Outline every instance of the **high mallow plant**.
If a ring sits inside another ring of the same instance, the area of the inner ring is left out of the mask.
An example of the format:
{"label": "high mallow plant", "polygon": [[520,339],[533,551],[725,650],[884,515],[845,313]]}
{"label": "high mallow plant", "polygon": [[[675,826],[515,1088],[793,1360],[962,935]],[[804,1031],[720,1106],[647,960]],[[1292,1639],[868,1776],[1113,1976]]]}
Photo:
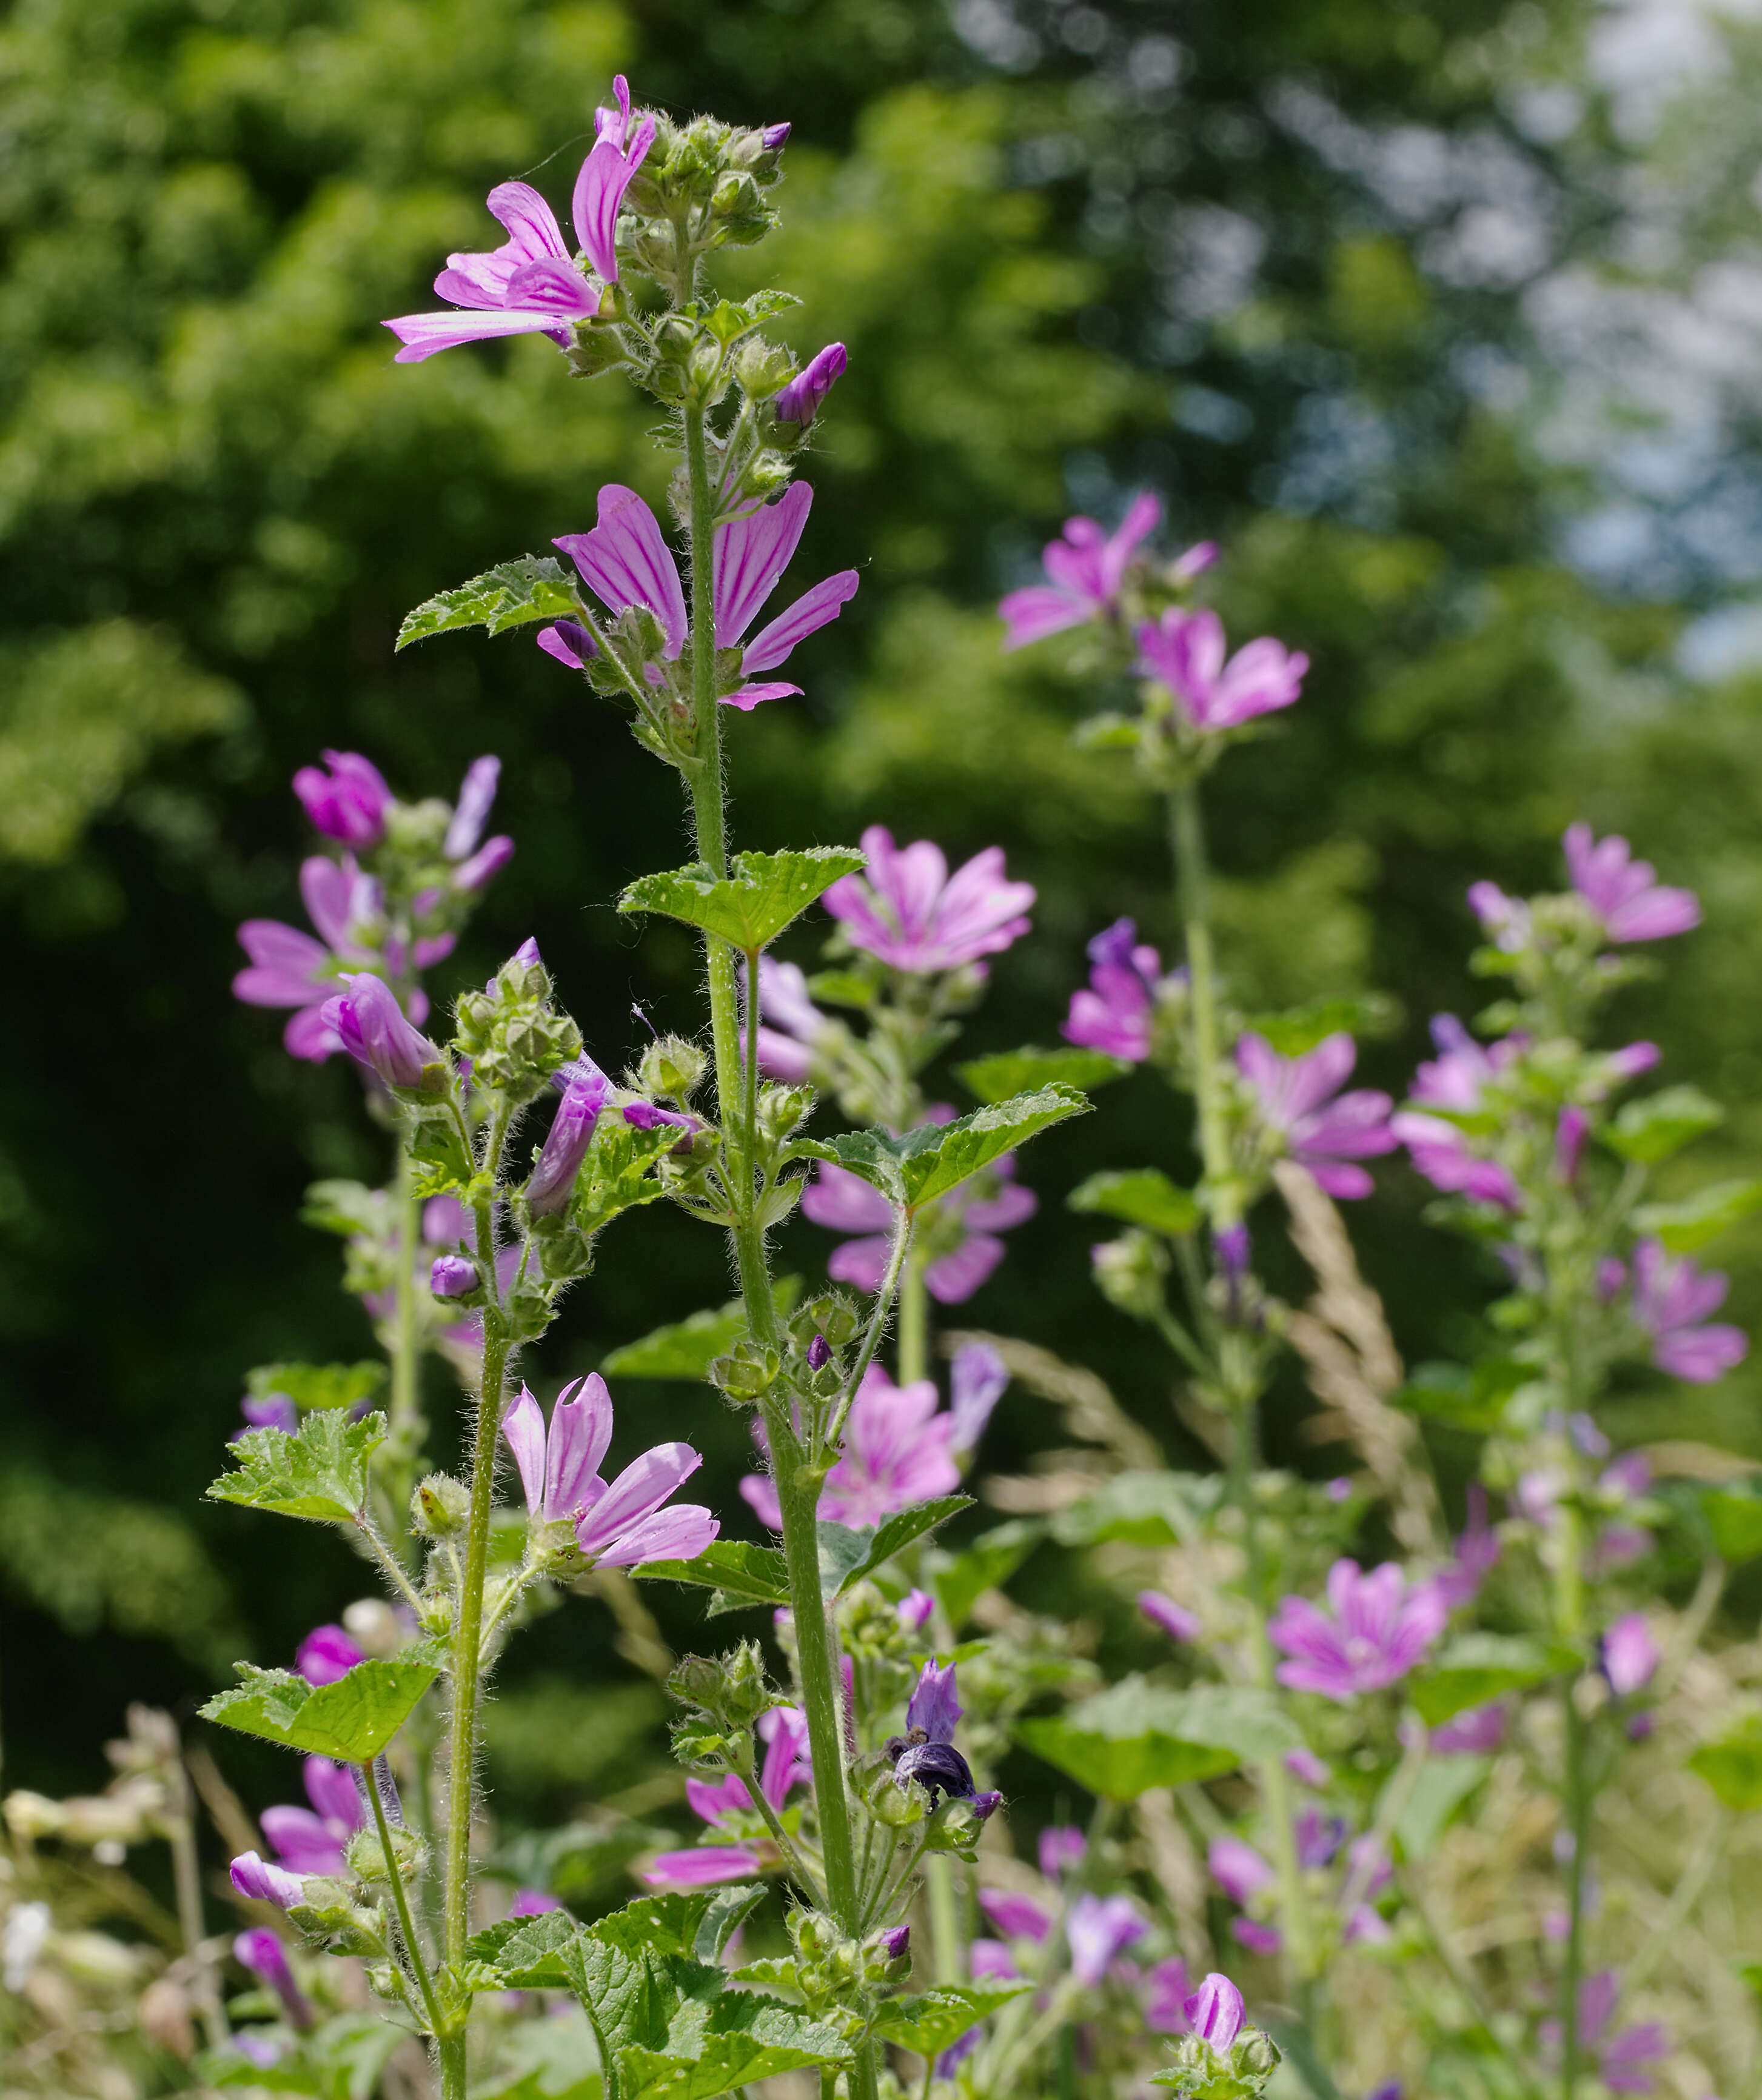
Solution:
{"label": "high mallow plant", "polygon": [[[952,1075],[979,1105],[959,1114],[936,1074],[1036,902],[993,847],[965,862],[872,827],[855,849],[732,850],[722,750],[744,713],[801,690],[775,676],[856,591],[855,571],[784,589],[812,508],[802,470],[846,359],[835,343],[802,365],[764,333],[789,295],[718,296],[711,258],[769,232],[788,131],[638,112],[620,78],[560,223],[523,182],[491,193],[502,245],[448,259],[437,311],[390,322],[407,363],[498,335],[545,335],[582,377],[620,376],[660,404],[675,463],[663,505],[608,485],[589,525],[418,607],[401,640],[520,627],[678,775],[696,858],[630,885],[620,909],[680,920],[702,937],[706,1031],[651,1040],[619,1079],[590,1055],[530,940],[437,1026],[423,987],[512,843],[484,836],[497,765],[478,760],[453,804],[401,801],[365,757],[333,752],[294,784],[325,845],[300,875],[313,932],[250,921],[239,997],[286,1010],[292,1054],[352,1060],[392,1151],[387,1186],[320,1183],[307,1215],[335,1233],[385,1361],[253,1372],[219,1499],[333,1527],[383,1586],[203,1710],[302,1760],[254,1828],[205,1749],[188,1761],[165,1718],[137,1711],[109,1793],[72,1802],[14,1793],[1,1979],[25,2089],[115,2093],[172,2085],[697,2100],[806,2073],[824,2096],[1177,2093],[1536,2096],[1762,2089],[1738,1854],[1762,1793],[1761,1657],[1715,1632],[1729,1568],[1762,1551],[1762,1508],[1742,1463],[1700,1445],[1616,1451],[1599,1411],[1644,1379],[1718,1380],[1746,1354],[1702,1246],[1762,1204],[1762,1184],[1653,1180],[1720,1112],[1690,1086],[1637,1092],[1659,1052],[1595,1039],[1607,1005],[1700,911],[1616,838],[1568,830],[1565,892],[1522,900],[1477,883],[1473,971],[1500,994],[1471,1024],[1445,1016],[1404,1102],[1354,1082],[1353,1005],[1245,1012],[1212,928],[1202,797],[1210,775],[1301,700],[1307,660],[1270,637],[1232,649],[1204,593],[1218,549],[1159,556],[1159,502],[1140,494],[1115,532],[1078,517],[1002,607],[1007,647],[1058,646],[1119,702],[1081,729],[1167,802],[1179,961],[1119,919],[1095,935],[1058,1046],[968,1060]],[[510,1899],[478,1767],[486,1687],[509,1640],[565,1594],[597,1601],[671,1692],[694,1842],[625,1847],[643,1895],[585,1923],[550,1887],[544,1844]],[[1069,1202],[1118,1229],[1091,1256],[1102,1295],[1165,1348],[1181,1449],[1209,1447],[1217,1470],[1181,1471],[1094,1376],[1016,1338],[934,1326],[981,1295],[1036,1202],[1016,1155],[1098,1087],[1147,1065],[1190,1107],[1195,1185],[1133,1162],[1092,1172]],[[619,1348],[545,1401],[519,1370],[613,1224],[664,1200],[724,1236],[739,1297]],[[1494,1286],[1473,1360],[1404,1371],[1339,1211],[1402,1151]],[[684,1498],[700,1456],[683,1441],[636,1449],[613,1394],[653,1377],[701,1379],[750,1423],[754,1468],[720,1512]],[[1061,1410],[1075,1447],[1035,1474],[979,1484],[1004,1520],[947,1545],[988,1421],[1013,1382]],[[157,1958],[77,1926],[99,1875],[156,1837],[169,1842],[179,1899]],[[1323,1404],[1309,1426],[1355,1470],[1317,1481],[1265,1463],[1261,1413],[1293,1368]],[[711,1613],[759,1612],[746,1639],[673,1663],[630,1578],[707,1590]],[[208,1936],[188,1773],[231,1848],[237,1936]],[[463,1476],[431,1465],[422,1365],[438,1354],[464,1387]],[[796,1210],[827,1234],[825,1287],[773,1273],[772,1238]],[[1305,1306],[1279,1302],[1256,1257],[1282,1218],[1318,1286]],[[1030,1555],[1060,1556],[1081,1605],[1041,1616],[1006,1588]],[[134,1988],[142,2055],[107,2065],[82,2040]],[[1088,1815],[1040,1824],[995,1783],[1038,1776]],[[830,928],[812,974],[775,946],[817,904]],[[1453,1538],[1433,1441],[1468,1480]],[[807,1135],[822,1100],[854,1128]]]}

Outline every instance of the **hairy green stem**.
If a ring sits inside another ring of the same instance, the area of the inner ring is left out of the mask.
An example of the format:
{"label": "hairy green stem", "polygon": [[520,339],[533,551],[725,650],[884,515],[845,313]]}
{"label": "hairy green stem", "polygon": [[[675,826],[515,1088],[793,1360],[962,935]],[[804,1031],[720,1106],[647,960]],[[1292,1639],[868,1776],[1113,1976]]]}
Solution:
{"label": "hairy green stem", "polygon": [[174,1871],[174,1893],[180,1932],[191,1972],[192,1995],[199,2012],[208,2046],[219,2049],[229,2031],[218,1979],[213,1964],[205,1952],[205,1930],[191,1786],[179,1754],[175,1758],[174,1811],[168,1824],[167,1833]]}
{"label": "hairy green stem", "polygon": [[390,1426],[393,1444],[405,1469],[412,1469],[423,1440],[419,1392],[420,1352],[417,1335],[417,1286],[416,1268],[420,1237],[420,1208],[414,1193],[413,1160],[401,1132],[397,1149],[395,1198],[397,1220],[398,1267],[395,1282],[394,1345],[391,1352]]}
{"label": "hairy green stem", "polygon": [[1171,832],[1189,973],[1195,1092],[1199,1113],[1202,1159],[1214,1230],[1239,1223],[1239,1199],[1230,1169],[1220,1062],[1215,961],[1209,915],[1210,888],[1197,786],[1190,780],[1172,791],[1169,803]]}
{"label": "hairy green stem", "polygon": [[921,1258],[914,1256],[907,1261],[900,1281],[896,1349],[898,1378],[902,1385],[919,1382],[929,1375],[929,1341],[928,1296],[924,1277],[925,1264]]}
{"label": "hairy green stem", "polygon": [[[846,1773],[846,1748],[834,1630],[821,1582],[816,1514],[824,1471],[806,1463],[787,1396],[772,1391],[763,1405],[779,1503],[784,1551],[795,1627],[804,1711],[807,1720],[827,1903],[843,1930],[856,1937],[861,1910]],[[684,441],[691,503],[691,651],[696,757],[688,779],[699,858],[718,877],[727,869],[720,714],[714,677],[713,496],[710,488],[704,409],[690,404],[684,411]],[[727,942],[709,936],[705,943],[717,1099],[736,1222],[731,1235],[746,1315],[756,1339],[774,1344],[779,1339],[762,1231],[753,1223],[754,1137],[740,1081],[740,1035],[734,951]],[[874,2100],[877,2073],[872,2045],[858,2050],[849,2076],[850,2100]]]}
{"label": "hairy green stem", "polygon": [[390,1826],[370,1760],[360,1767],[362,1782],[372,1808],[408,1963],[417,1983],[433,2032],[439,2037],[443,2026],[441,2014],[416,1930],[393,1846]]}
{"label": "hairy green stem", "polygon": [[[1560,2018],[1563,2039],[1561,2089],[1563,2100],[1574,2100],[1582,2056],[1579,2000],[1583,1967],[1583,1913],[1591,1805],[1588,1762],[1588,1727],[1576,1697],[1580,1677],[1575,1670],[1564,1679],[1562,1696],[1565,1725],[1563,1802],[1572,1848],[1567,1869],[1568,1930],[1561,1978]],[[1564,1500],[1559,1507],[1558,1551],[1555,1590],[1556,1632],[1562,1640],[1575,1645],[1583,1636],[1584,1622],[1581,1520],[1577,1509]]]}

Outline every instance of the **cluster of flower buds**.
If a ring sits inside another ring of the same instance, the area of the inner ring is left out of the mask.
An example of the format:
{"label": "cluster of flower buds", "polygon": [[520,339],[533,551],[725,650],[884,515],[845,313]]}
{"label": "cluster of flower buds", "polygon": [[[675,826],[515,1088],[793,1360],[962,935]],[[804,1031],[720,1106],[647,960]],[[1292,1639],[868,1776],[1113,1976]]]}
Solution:
{"label": "cluster of flower buds", "polygon": [[329,1001],[369,973],[388,987],[399,1014],[419,1027],[429,1011],[420,973],[450,955],[460,931],[488,882],[513,854],[514,841],[505,835],[482,837],[500,779],[500,760],[480,757],[468,768],[456,803],[399,801],[373,763],[357,752],[325,752],[325,767],[303,767],[294,775],[294,788],[316,830],[338,851],[307,858],[300,871],[300,893],[316,935],[274,920],[248,920],[238,929],[250,964],[234,979],[234,995],[246,1004],[293,1009],[283,1036],[290,1053],[316,1062],[355,1046],[329,1013]]}
{"label": "cluster of flower buds", "polygon": [[581,1037],[575,1023],[552,1005],[552,980],[542,961],[536,941],[528,939],[487,983],[483,991],[466,994],[458,1002],[456,1015],[456,1043],[460,1057],[470,1059],[473,1088],[497,1090],[510,1105],[521,1105],[537,1098],[555,1071],[581,1053]]}
{"label": "cluster of flower buds", "polygon": [[842,1934],[833,1919],[819,1911],[800,1906],[789,1914],[788,1929],[796,1954],[789,1978],[816,2017],[833,2018],[859,2032],[863,2018],[879,2001],[895,1992],[910,1977],[910,1926],[901,1924],[874,1930],[860,1939]]}
{"label": "cluster of flower buds", "polygon": [[668,1679],[669,1692],[687,1710],[673,1724],[673,1743],[675,1757],[688,1764],[735,1771],[749,1768],[753,1761],[753,1733],[760,1717],[779,1702],[768,1681],[763,1655],[756,1641],[747,1641],[718,1658],[688,1656],[679,1662]]}

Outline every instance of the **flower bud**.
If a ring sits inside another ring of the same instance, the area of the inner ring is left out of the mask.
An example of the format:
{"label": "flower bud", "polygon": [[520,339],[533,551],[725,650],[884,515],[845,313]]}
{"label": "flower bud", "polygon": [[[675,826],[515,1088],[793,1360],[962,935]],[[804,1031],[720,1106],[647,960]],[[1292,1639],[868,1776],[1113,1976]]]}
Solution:
{"label": "flower bud", "polygon": [[431,1268],[430,1288],[434,1295],[447,1300],[463,1300],[481,1293],[481,1277],[475,1263],[460,1255],[444,1255],[436,1259]]}
{"label": "flower bud", "polygon": [[1160,1241],[1150,1233],[1133,1229],[1114,1241],[1092,1247],[1094,1279],[1103,1296],[1117,1309],[1140,1320],[1154,1320],[1162,1311],[1165,1304],[1164,1283],[1169,1255]]}
{"label": "flower bud", "polygon": [[1231,2067],[1240,2075],[1254,2079],[1269,2078],[1281,2062],[1281,2053],[1269,2035],[1257,2028],[1246,2029],[1234,2046]]}
{"label": "flower bud", "polygon": [[824,1335],[816,1333],[809,1346],[806,1361],[810,1372],[819,1372],[832,1361],[832,1351]]}
{"label": "flower bud", "polygon": [[710,1380],[733,1402],[744,1405],[756,1401],[775,1383],[780,1366],[776,1352],[749,1340],[741,1342],[733,1352],[715,1359],[709,1368]]}
{"label": "flower bud", "polygon": [[794,359],[787,349],[754,336],[741,346],[735,361],[735,373],[744,393],[755,402],[768,399],[791,380],[794,368]]}
{"label": "flower bud", "polygon": [[832,1919],[805,1907],[799,1907],[790,1912],[788,1922],[790,1935],[800,1955],[812,1960],[829,1952],[838,1944],[842,1936]]}
{"label": "flower bud", "polygon": [[395,800],[386,783],[369,761],[358,753],[327,751],[323,755],[329,772],[311,766],[301,768],[294,777],[293,787],[317,831],[353,850],[362,851],[378,845],[385,836],[386,815]]}
{"label": "flower bud", "polygon": [[264,1861],[254,1850],[233,1858],[229,1866],[230,1880],[239,1894],[249,1899],[269,1902],[285,1910],[302,1901],[307,1878]]}
{"label": "flower bud", "polygon": [[650,1096],[686,1102],[701,1083],[709,1064],[703,1050],[683,1039],[669,1034],[651,1043],[641,1060],[638,1074],[638,1091]]}
{"label": "flower bud", "polygon": [[469,1519],[470,1493],[462,1484],[444,1473],[430,1474],[418,1484],[412,1497],[412,1528],[422,1535],[439,1539],[462,1533]]}
{"label": "flower bud", "polygon": [[776,394],[773,406],[777,421],[806,428],[813,420],[835,384],[847,369],[848,356],[843,343],[834,343],[821,350],[806,367]]}
{"label": "flower bud", "polygon": [[382,979],[367,972],[344,977],[347,991],[324,1003],[320,1018],[356,1061],[373,1071],[387,1087],[438,1094],[446,1086],[449,1070],[444,1053],[407,1020],[393,992]]}
{"label": "flower bud", "polygon": [[800,1308],[792,1321],[792,1329],[806,1347],[816,1335],[823,1337],[832,1349],[839,1348],[855,1337],[860,1324],[859,1311],[854,1301],[841,1292],[829,1291],[819,1294]]}
{"label": "flower bud", "polygon": [[528,1209],[534,1215],[546,1215],[567,1209],[600,1114],[611,1091],[610,1081],[597,1070],[589,1077],[568,1082],[524,1193]]}

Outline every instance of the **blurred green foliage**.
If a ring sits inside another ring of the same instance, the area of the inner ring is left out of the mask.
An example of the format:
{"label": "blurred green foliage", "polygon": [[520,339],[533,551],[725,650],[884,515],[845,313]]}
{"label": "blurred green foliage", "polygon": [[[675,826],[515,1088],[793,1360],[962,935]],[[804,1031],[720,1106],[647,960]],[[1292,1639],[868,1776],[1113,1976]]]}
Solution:
{"label": "blurred green foliage", "polygon": [[[1563,203],[1543,218],[1558,261],[1585,247],[1622,146],[1597,110],[1553,146],[1513,127],[1514,99],[1579,64],[1586,11],[1574,4],[1022,0],[20,0],[0,28],[0,925],[14,996],[0,1140],[0,1493],[29,1510],[0,1556],[11,1768],[62,1788],[91,1766],[124,1692],[199,1696],[213,1645],[157,1601],[178,1583],[191,1619],[269,1663],[364,1586],[362,1573],[197,1500],[251,1363],[361,1352],[360,1317],[333,1290],[333,1249],[294,1221],[306,1180],[382,1170],[350,1072],[292,1065],[270,1017],[230,1002],[237,919],[297,914],[292,771],[323,745],[362,748],[408,793],[446,792],[479,750],[498,750],[517,858],[441,987],[450,993],[535,932],[597,1055],[620,1058],[638,998],[661,1024],[695,1027],[693,944],[679,929],[629,932],[610,904],[626,880],[679,858],[672,784],[524,636],[391,648],[401,614],[438,589],[588,523],[603,479],[662,493],[640,404],[526,339],[396,368],[380,318],[421,307],[444,253],[488,244],[487,189],[520,173],[562,201],[614,68],[645,101],[794,125],[779,237],[725,268],[731,289],[770,277],[803,293],[787,332],[803,351],[840,337],[852,355],[814,461],[813,559],[863,571],[859,599],[800,660],[808,695],[732,725],[738,839],[760,848],[846,840],[874,820],[966,854],[996,839],[1040,889],[1036,938],[1006,958],[965,1054],[1052,1040],[1089,932],[1125,911],[1168,948],[1173,929],[1159,811],[1105,755],[1074,752],[1068,731],[1089,704],[1078,648],[1003,658],[992,606],[1070,507],[1114,513],[1136,481],[1164,490],[1174,536],[1225,540],[1217,599],[1234,633],[1274,632],[1314,660],[1305,704],[1218,778],[1212,824],[1242,996],[1256,1005],[1377,988],[1394,996],[1367,1074],[1398,1089],[1435,1008],[1471,1009],[1466,884],[1551,882],[1560,830],[1585,814],[1705,892],[1709,920],[1624,1017],[1730,1106],[1720,1170],[1762,1165],[1762,1062],[1754,1038],[1762,686],[1688,690],[1670,653],[1690,607],[1599,589],[1558,552],[1588,476],[1553,464],[1478,373],[1528,357],[1521,283],[1444,266],[1439,225],[1363,174],[1377,140],[1429,139],[1437,165],[1472,170],[1495,148]],[[1097,1308],[1062,1192],[1098,1164],[1185,1162],[1154,1088],[1128,1081],[1032,1164],[1047,1202],[971,1316],[1092,1364],[1176,1451],[1161,1360]],[[658,1210],[627,1226],[572,1307],[547,1379],[726,1292],[718,1246]],[[1367,1262],[1413,1353],[1463,1348],[1483,1283],[1415,1224],[1420,1194],[1398,1168],[1359,1216]],[[572,1715],[561,1679],[618,1665],[598,1614],[572,1608],[528,1644],[536,1685],[491,1720],[517,1784],[545,1798],[612,1764],[649,1708],[634,1689],[607,1744],[557,1763],[528,1721]],[[1636,1392],[1623,1427],[1762,1446],[1748,1377],[1696,1403]],[[663,1388],[662,1413],[707,1450],[710,1498],[732,1512],[744,1433],[700,1392]],[[992,1432],[1000,1465],[1059,1432],[1049,1410],[1023,1400]],[[1762,1231],[1733,1236],[1739,1317],[1762,1296]],[[789,1259],[815,1273],[825,1242],[797,1224]],[[682,1639],[696,1608],[657,1602]]]}

